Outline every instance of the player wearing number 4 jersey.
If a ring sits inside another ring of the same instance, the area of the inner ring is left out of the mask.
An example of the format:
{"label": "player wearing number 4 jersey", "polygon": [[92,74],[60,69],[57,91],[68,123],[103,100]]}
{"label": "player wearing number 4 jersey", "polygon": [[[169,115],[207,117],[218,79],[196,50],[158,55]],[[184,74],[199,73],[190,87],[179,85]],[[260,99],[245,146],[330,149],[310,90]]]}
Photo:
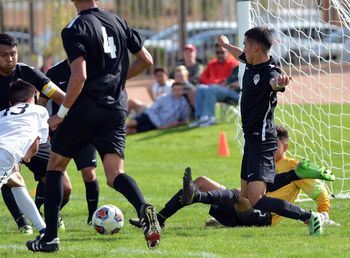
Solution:
{"label": "player wearing number 4 jersey", "polygon": [[[2,33],[0,36],[0,110],[9,107],[8,91],[10,83],[21,80],[31,83],[37,90],[59,104],[62,102],[65,94],[40,71],[23,63],[18,63],[18,52],[17,47],[18,41],[8,34]],[[37,154],[32,158],[30,162],[23,162],[34,174],[35,179],[38,183],[35,202],[39,210],[43,203],[45,175],[50,151],[50,144],[46,142],[41,144]],[[23,213],[21,212],[16,203],[10,188],[4,185],[1,189],[4,200],[7,206],[21,231],[21,233],[23,228],[25,233],[31,233],[30,227],[24,219]],[[64,173],[64,202],[62,203],[62,207],[68,202],[71,189],[71,185],[67,173]]]}
{"label": "player wearing number 4 jersey", "polygon": [[[153,63],[152,57],[143,46],[143,42],[139,34],[128,26],[126,21],[112,14],[99,9],[95,0],[73,0],[79,15],[63,29],[62,34],[63,43],[70,65],[71,73],[65,98],[57,114],[48,119],[51,129],[57,129],[52,142],[52,151],[49,162],[46,180],[47,188],[45,203],[45,219],[47,226],[45,235],[27,243],[28,249],[33,251],[52,252],[59,250],[59,241],[57,231],[57,223],[59,207],[62,200],[62,174],[71,158],[75,155],[80,148],[92,142],[101,157],[104,167],[108,185],[123,194],[136,210],[143,225],[145,238],[149,248],[154,248],[160,243],[160,228],[154,207],[146,203],[142,194],[135,181],[124,172],[125,119],[127,108],[127,94],[125,88],[125,81],[141,72]],[[128,50],[137,57],[129,68]]]}

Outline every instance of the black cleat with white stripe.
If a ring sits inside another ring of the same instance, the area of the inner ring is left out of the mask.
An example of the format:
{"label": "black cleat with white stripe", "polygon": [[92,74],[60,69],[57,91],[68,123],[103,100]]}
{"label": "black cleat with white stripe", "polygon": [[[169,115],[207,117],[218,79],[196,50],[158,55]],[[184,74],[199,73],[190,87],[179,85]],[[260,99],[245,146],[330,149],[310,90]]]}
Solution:
{"label": "black cleat with white stripe", "polygon": [[152,205],[148,204],[143,204],[141,208],[141,214],[140,212],[141,219],[140,221],[143,228],[145,238],[149,249],[153,249],[157,247],[158,246],[160,242],[160,238],[161,228],[158,221],[157,216],[155,209]]}
{"label": "black cleat with white stripe", "polygon": [[44,235],[39,235],[35,240],[27,241],[26,244],[28,250],[35,252],[55,252],[59,250],[59,238],[54,238],[52,241],[48,242],[44,242],[42,238],[43,238]]}

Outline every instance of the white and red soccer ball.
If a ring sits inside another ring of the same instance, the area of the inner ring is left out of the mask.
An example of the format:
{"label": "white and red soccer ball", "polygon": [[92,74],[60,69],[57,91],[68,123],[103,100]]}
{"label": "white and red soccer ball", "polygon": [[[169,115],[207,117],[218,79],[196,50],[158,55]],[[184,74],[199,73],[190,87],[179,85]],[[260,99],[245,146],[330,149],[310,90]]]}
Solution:
{"label": "white and red soccer ball", "polygon": [[97,232],[100,234],[114,234],[116,233],[123,227],[124,223],[124,217],[122,211],[117,207],[113,205],[103,205],[94,212],[92,220],[92,224]]}

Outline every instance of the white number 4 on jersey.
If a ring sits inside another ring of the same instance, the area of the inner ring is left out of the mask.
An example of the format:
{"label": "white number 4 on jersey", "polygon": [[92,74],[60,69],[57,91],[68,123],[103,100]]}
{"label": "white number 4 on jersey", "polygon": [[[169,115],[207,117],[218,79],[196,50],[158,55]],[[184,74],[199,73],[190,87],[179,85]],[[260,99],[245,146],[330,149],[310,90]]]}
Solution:
{"label": "white number 4 on jersey", "polygon": [[112,59],[115,59],[116,57],[116,47],[114,43],[114,38],[112,37],[108,37],[107,32],[106,34],[106,29],[105,27],[101,27],[103,36],[103,41],[104,52],[106,53],[110,53]]}

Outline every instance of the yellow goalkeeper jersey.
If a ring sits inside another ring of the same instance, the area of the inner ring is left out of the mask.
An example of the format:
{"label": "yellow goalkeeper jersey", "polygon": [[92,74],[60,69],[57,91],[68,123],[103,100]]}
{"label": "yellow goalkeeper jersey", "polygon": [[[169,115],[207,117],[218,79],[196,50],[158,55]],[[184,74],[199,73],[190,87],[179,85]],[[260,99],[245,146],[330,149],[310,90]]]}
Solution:
{"label": "yellow goalkeeper jersey", "polygon": [[[318,206],[318,212],[329,212],[330,208],[330,201],[327,189],[322,181],[315,179],[304,179],[300,180],[294,181],[293,182],[273,192],[267,193],[267,196],[286,200],[293,203],[301,190],[307,194],[311,199],[315,200]],[[276,173],[281,173],[289,171],[296,167],[299,161],[288,157],[285,157],[276,162]],[[272,226],[281,221],[282,217],[278,215],[273,213],[272,216]]]}

